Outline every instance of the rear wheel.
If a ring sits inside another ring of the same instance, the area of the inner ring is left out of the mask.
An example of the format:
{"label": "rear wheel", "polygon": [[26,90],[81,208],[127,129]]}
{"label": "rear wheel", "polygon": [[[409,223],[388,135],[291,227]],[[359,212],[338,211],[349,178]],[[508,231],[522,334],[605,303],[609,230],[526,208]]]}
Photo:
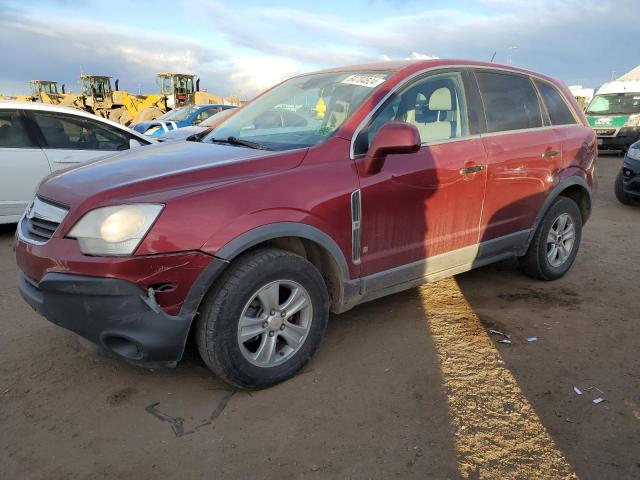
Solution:
{"label": "rear wheel", "polygon": [[640,203],[632,198],[624,191],[623,176],[622,169],[618,174],[615,181],[615,185],[614,189],[616,197],[621,204],[632,206],[637,205]]}
{"label": "rear wheel", "polygon": [[134,118],[133,123],[140,123],[154,120],[161,116],[165,112],[156,107],[149,107],[139,112]]}
{"label": "rear wheel", "polygon": [[243,389],[257,389],[267,387],[292,377],[306,364],[317,348],[324,333],[329,313],[329,301],[323,278],[314,266],[301,256],[283,250],[273,249],[261,249],[249,253],[237,259],[204,300],[196,332],[198,348],[203,359],[213,372],[230,384]]}
{"label": "rear wheel", "polygon": [[112,121],[117,123],[121,123],[121,119],[123,115],[127,112],[126,108],[122,107],[120,108],[113,109],[108,111],[108,119]]}
{"label": "rear wheel", "polygon": [[543,280],[554,280],[563,276],[571,267],[577,254],[581,240],[582,216],[577,204],[570,198],[561,196],[556,199],[543,218],[533,238],[526,254],[519,258],[520,266],[527,275]]}

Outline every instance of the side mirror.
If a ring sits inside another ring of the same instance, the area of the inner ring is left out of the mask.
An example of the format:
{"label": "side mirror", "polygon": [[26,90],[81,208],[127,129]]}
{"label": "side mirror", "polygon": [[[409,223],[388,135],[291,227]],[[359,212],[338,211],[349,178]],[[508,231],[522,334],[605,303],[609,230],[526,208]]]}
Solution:
{"label": "side mirror", "polygon": [[415,153],[420,149],[421,143],[420,135],[415,125],[405,122],[393,121],[385,124],[378,130],[365,157],[364,163],[365,169],[368,174],[374,174],[380,172],[384,164],[387,155],[394,154]]}

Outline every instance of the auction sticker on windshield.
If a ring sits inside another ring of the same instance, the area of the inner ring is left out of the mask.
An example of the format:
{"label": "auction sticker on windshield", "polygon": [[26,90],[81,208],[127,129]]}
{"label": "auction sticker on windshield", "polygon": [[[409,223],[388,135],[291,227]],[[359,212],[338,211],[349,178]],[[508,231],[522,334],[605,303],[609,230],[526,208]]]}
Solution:
{"label": "auction sticker on windshield", "polygon": [[384,77],[372,75],[363,75],[355,74],[347,77],[340,82],[346,84],[361,86],[372,88],[376,87],[385,81],[386,78]]}

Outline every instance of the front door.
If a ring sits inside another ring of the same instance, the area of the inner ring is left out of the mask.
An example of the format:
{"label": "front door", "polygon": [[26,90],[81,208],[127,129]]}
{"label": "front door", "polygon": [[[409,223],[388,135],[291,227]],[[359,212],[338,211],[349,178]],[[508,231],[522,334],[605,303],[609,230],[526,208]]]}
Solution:
{"label": "front door", "polygon": [[43,140],[43,148],[53,171],[66,168],[113,153],[129,149],[131,136],[127,133],[102,122],[81,116],[75,116],[70,114],[44,111],[33,111],[29,113],[30,121],[35,123],[33,127],[40,130]]}
{"label": "front door", "polygon": [[[400,90],[383,105],[357,139],[354,154],[359,155],[365,152],[377,130],[387,121],[396,120],[412,123],[418,128],[423,144],[418,153],[389,155],[381,171],[374,175],[365,174],[363,167],[363,157],[356,157],[361,186],[361,271],[364,277],[406,265],[417,278],[474,262],[485,189],[485,156],[481,140],[470,136],[467,105],[461,73],[448,71],[420,78]],[[400,273],[403,283],[410,279]]]}

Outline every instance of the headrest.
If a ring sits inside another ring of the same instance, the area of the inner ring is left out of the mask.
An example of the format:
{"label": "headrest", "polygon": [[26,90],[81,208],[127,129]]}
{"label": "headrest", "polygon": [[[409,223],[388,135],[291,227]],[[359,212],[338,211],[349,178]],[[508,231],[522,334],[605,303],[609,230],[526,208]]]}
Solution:
{"label": "headrest", "polygon": [[442,87],[435,90],[431,95],[429,101],[429,110],[434,111],[447,111],[452,110],[452,104],[451,93],[449,89],[445,87]]}

